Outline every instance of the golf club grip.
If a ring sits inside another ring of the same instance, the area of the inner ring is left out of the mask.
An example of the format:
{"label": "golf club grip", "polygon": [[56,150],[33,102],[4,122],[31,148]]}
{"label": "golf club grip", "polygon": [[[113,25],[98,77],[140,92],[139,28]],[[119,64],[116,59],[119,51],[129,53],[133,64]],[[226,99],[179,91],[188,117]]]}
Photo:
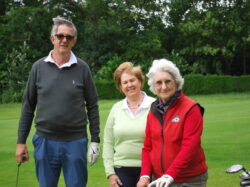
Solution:
{"label": "golf club grip", "polygon": [[26,157],[23,153],[21,160],[22,158],[22,162],[26,160]]}

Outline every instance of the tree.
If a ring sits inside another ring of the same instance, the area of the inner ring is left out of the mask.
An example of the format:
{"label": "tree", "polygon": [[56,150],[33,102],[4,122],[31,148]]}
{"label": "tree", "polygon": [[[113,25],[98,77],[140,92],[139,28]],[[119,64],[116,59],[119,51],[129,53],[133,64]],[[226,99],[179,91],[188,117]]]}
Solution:
{"label": "tree", "polygon": [[[0,0],[0,80],[5,80],[8,75],[8,66],[11,62],[6,61],[7,57],[12,50],[22,48],[24,41],[29,47],[29,53],[27,58],[30,63],[48,54],[52,47],[49,38],[52,22],[52,18],[59,15],[73,20],[78,30],[77,44],[73,50],[76,55],[86,61],[90,66],[95,78],[110,78],[113,70],[123,61],[131,61],[141,66],[146,73],[154,58],[167,58],[174,61],[181,69],[182,73],[225,74],[239,75],[244,74],[249,74],[250,46],[250,0],[173,0],[169,1],[163,0],[124,0],[120,1],[114,0],[45,0],[23,0],[19,1],[7,0]],[[6,87],[1,83],[0,96]]]}
{"label": "tree", "polygon": [[[124,61],[131,61],[143,65],[151,63],[153,58],[165,53],[165,50],[162,48],[160,36],[161,33],[156,28],[161,26],[163,29],[163,24],[159,16],[155,16],[153,12],[157,10],[153,5],[152,1],[115,1],[111,0],[101,1],[87,1],[87,8],[86,6],[87,13],[83,28],[84,34],[84,44],[80,54],[83,59],[87,59],[93,71],[96,72],[113,59],[121,59]],[[121,58],[113,58],[118,56]],[[121,62],[117,62],[118,66]]]}
{"label": "tree", "polygon": [[[240,15],[248,10],[246,1],[228,1],[198,1],[190,3],[191,6],[185,6],[189,7],[182,11],[183,15],[175,16],[180,19],[169,19],[176,21],[171,25],[175,25],[176,36],[172,48],[178,51],[182,57],[188,61],[190,65],[194,67],[193,71],[197,73],[214,74],[234,74],[233,64],[239,62],[235,62],[236,54],[243,49],[243,38],[247,38],[249,35],[246,28],[247,22],[243,21]],[[249,15],[244,14],[244,18],[249,21]]]}
{"label": "tree", "polygon": [[10,102],[18,102],[22,99],[23,93],[25,87],[29,72],[31,68],[32,63],[29,61],[31,48],[25,43],[27,42],[23,42],[23,46],[15,48],[6,56],[5,62],[8,63],[6,75],[5,74],[4,79],[1,79],[1,85],[5,87],[3,91],[1,102],[1,103]]}

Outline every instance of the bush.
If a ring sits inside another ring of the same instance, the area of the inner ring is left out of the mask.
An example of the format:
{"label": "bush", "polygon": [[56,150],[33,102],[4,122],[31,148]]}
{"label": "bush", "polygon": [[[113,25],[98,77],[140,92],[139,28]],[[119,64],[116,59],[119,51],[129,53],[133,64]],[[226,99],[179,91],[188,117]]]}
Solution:
{"label": "bush", "polygon": [[[239,76],[217,75],[208,75],[194,74],[190,74],[185,76],[184,77],[185,80],[183,89],[184,93],[188,95],[205,94],[227,93],[234,92],[246,92],[250,91],[250,75]],[[104,80],[100,81],[100,80],[97,81],[96,82],[95,80],[100,99],[119,99],[124,98],[124,95],[116,89],[114,81]],[[143,90],[149,95],[153,96],[147,84],[147,81],[145,81],[145,85]]]}
{"label": "bush", "polygon": [[188,75],[184,77],[184,85],[183,89],[184,91],[187,95],[192,94],[198,94],[202,92],[202,90],[204,79],[203,81],[204,77],[204,76],[197,74],[193,74],[195,75]]}
{"label": "bush", "polygon": [[184,87],[183,89],[185,93],[189,95],[198,94],[209,94],[220,93],[239,92],[245,92],[250,91],[250,75],[243,76],[237,77],[239,76],[218,75],[206,75],[194,74],[190,74],[185,76],[185,82]]}
{"label": "bush", "polygon": [[113,79],[113,73],[115,70],[119,65],[122,61],[119,57],[115,55],[112,59],[108,61],[106,65],[101,68],[94,77],[97,80],[109,79]]}
{"label": "bush", "polygon": [[[207,94],[225,93],[236,92],[246,92],[250,91],[250,75],[239,76],[217,75],[208,75],[194,74],[190,74],[183,77],[185,80],[183,90],[186,95]],[[121,99],[125,97],[115,86],[115,82],[112,80],[95,80],[96,85],[99,97],[99,99]],[[23,94],[24,84],[24,79],[20,87],[16,87],[11,84],[13,86],[8,87],[4,90],[2,94],[2,98],[1,103],[14,102],[20,102]],[[149,95],[154,97],[154,94],[149,90],[149,86],[147,84],[147,80],[145,80],[145,84],[143,90]],[[9,81],[12,82],[14,81]]]}
{"label": "bush", "polygon": [[239,77],[238,78],[236,83],[235,84],[236,89],[237,87],[237,92],[245,92],[250,90],[250,75],[243,75]]}
{"label": "bush", "polygon": [[119,99],[123,97],[124,97],[122,93],[115,87],[115,83],[112,79],[112,81],[108,80],[96,80],[95,83],[96,85],[99,98],[100,99]]}
{"label": "bush", "polygon": [[231,85],[234,85],[232,79],[233,81],[233,77],[229,76],[208,75],[204,76],[205,75],[196,74],[190,74],[185,76],[185,82],[183,90],[184,90],[186,94],[205,94],[220,93],[224,93],[229,92],[233,90]]}
{"label": "bush", "polygon": [[13,49],[11,53],[7,55],[6,59],[5,60],[6,64],[8,64],[7,71],[8,69],[8,73],[4,74],[4,77],[2,74],[1,87],[1,103],[20,102],[22,99],[23,92],[25,88],[26,82],[28,78],[29,72],[31,68],[32,64],[29,59],[32,52],[29,47],[25,42],[24,44],[16,49]]}

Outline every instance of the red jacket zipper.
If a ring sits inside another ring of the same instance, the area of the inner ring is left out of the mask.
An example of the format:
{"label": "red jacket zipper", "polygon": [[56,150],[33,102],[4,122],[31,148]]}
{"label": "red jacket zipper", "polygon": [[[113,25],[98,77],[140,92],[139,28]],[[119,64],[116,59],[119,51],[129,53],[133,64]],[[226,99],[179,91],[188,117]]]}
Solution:
{"label": "red jacket zipper", "polygon": [[165,173],[164,162],[164,146],[165,148],[164,143],[164,127],[166,116],[168,114],[166,114],[162,116],[163,120],[162,131],[161,132],[162,140],[162,144],[161,159],[161,163],[162,173],[164,174]]}

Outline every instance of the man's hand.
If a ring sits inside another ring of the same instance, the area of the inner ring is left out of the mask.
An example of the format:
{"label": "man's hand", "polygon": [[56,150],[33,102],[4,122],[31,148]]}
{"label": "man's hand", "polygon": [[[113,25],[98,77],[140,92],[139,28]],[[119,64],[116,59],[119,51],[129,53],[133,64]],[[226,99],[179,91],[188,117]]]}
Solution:
{"label": "man's hand", "polygon": [[110,187],[118,187],[122,185],[122,183],[119,178],[116,174],[112,174],[114,175],[111,175],[108,177],[110,185]]}
{"label": "man's hand", "polygon": [[149,184],[149,187],[169,187],[169,185],[175,180],[169,175],[163,175],[163,176],[154,181]]}
{"label": "man's hand", "polygon": [[150,178],[148,177],[141,177],[137,184],[137,187],[147,187],[150,181]]}
{"label": "man's hand", "polygon": [[18,163],[21,163],[29,160],[28,150],[26,146],[26,144],[17,144],[16,151],[16,159]]}
{"label": "man's hand", "polygon": [[98,158],[100,153],[99,144],[100,143],[92,142],[91,142],[88,149],[88,161],[90,164],[91,165],[92,165],[96,162]]}

